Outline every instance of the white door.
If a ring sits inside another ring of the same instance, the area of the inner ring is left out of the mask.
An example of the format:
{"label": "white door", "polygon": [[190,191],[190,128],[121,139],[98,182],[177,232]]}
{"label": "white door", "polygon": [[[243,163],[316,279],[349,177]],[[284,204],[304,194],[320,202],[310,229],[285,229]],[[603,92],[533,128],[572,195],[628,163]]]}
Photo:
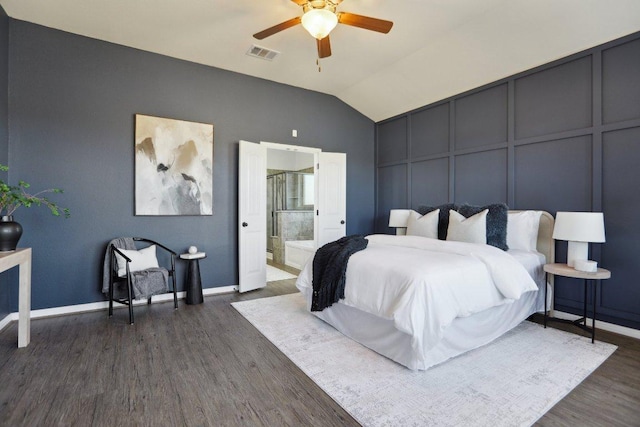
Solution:
{"label": "white door", "polygon": [[266,286],[266,238],[267,234],[266,225],[266,170],[267,148],[261,145],[241,140],[239,148],[238,215],[239,251],[239,292],[245,292]]}
{"label": "white door", "polygon": [[318,183],[318,201],[317,208],[318,225],[317,246],[318,248],[329,242],[336,240],[346,235],[346,153],[331,153],[319,152]]}

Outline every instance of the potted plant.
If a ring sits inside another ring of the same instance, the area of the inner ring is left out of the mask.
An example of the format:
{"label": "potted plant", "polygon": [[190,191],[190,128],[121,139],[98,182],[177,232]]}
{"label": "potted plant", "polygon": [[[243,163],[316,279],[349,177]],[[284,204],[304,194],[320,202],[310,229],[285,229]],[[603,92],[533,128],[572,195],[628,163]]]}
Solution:
{"label": "potted plant", "polygon": [[[70,212],[68,208],[61,208],[55,203],[48,199],[44,194],[51,193],[62,193],[63,189],[55,188],[43,190],[33,194],[29,192],[30,185],[24,181],[20,180],[18,184],[13,186],[0,179],[0,252],[15,250],[23,230],[21,225],[13,220],[13,214],[19,207],[46,206],[54,216],[60,216],[62,212],[66,219],[70,216]],[[0,171],[4,172],[8,171],[8,166],[0,164]]]}

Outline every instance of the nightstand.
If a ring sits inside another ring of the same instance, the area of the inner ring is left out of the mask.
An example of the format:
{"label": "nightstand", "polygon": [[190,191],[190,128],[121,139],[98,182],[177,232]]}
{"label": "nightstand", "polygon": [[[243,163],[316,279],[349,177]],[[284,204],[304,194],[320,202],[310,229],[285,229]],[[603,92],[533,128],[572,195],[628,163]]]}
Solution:
{"label": "nightstand", "polygon": [[[586,331],[591,333],[591,340],[593,344],[595,339],[596,321],[596,305],[597,285],[603,280],[608,279],[612,276],[610,271],[599,267],[596,272],[585,272],[574,269],[566,264],[555,263],[553,264],[545,264],[543,268],[547,276],[545,279],[548,283],[548,275],[560,276],[580,279],[584,279],[584,304],[583,317],[573,321],[552,317],[548,316],[547,303],[547,286],[545,286],[545,297],[544,326],[546,329],[547,321],[550,320],[573,324]],[[587,283],[590,279],[593,284],[593,293],[592,310],[593,318],[591,327],[587,326]]]}

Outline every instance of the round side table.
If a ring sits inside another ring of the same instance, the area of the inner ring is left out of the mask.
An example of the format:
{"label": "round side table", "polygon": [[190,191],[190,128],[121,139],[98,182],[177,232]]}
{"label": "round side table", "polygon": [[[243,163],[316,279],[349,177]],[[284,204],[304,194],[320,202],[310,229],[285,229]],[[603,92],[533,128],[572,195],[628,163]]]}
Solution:
{"label": "round side table", "polygon": [[[583,316],[575,321],[555,318],[548,315],[547,304],[547,288],[545,285],[545,299],[544,326],[546,329],[547,321],[551,320],[561,322],[574,324],[583,330],[591,333],[591,341],[593,344],[595,340],[596,324],[596,309],[597,287],[602,280],[610,279],[611,275],[610,271],[599,267],[596,272],[586,272],[574,269],[566,264],[556,263],[553,264],[545,264],[543,268],[547,276],[551,274],[555,276],[561,276],[571,278],[584,279],[584,291]],[[587,285],[588,281],[593,281],[592,318],[592,324],[590,328],[587,324]],[[553,296],[555,300],[555,291]],[[548,276],[546,282],[548,282]]]}
{"label": "round side table", "polygon": [[200,272],[199,267],[199,260],[206,258],[206,254],[203,252],[199,252],[194,254],[189,253],[181,254],[179,258],[188,261],[185,283],[186,293],[186,304],[190,304],[190,305],[203,303],[203,297]]}

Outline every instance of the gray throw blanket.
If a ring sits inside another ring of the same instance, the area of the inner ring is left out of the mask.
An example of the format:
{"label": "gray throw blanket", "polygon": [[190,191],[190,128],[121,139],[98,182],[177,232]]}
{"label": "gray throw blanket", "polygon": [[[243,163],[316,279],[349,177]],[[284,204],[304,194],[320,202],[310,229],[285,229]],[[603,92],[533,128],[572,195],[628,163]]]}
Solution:
{"label": "gray throw blanket", "polygon": [[344,298],[347,264],[351,255],[367,247],[368,240],[361,235],[354,235],[344,237],[336,241],[328,243],[317,250],[313,260],[313,270],[312,285],[313,289],[311,311],[320,311]]}
{"label": "gray throw blanket", "polygon": [[132,285],[135,297],[135,299],[146,299],[154,295],[165,293],[169,290],[168,285],[168,271],[164,268],[160,267],[158,268],[152,268],[132,273]]}
{"label": "gray throw blanket", "polygon": [[[164,268],[160,267],[158,268],[152,268],[132,273],[132,286],[135,299],[147,299],[154,295],[162,294],[168,291],[168,271]],[[112,243],[117,249],[133,250],[137,250],[133,238],[126,237],[124,238],[117,238],[110,241],[105,254],[103,268],[103,279],[102,292],[108,295],[109,291],[109,277],[111,270],[110,247]],[[128,291],[125,286],[119,286],[114,283],[114,299],[122,299],[128,297]]]}

